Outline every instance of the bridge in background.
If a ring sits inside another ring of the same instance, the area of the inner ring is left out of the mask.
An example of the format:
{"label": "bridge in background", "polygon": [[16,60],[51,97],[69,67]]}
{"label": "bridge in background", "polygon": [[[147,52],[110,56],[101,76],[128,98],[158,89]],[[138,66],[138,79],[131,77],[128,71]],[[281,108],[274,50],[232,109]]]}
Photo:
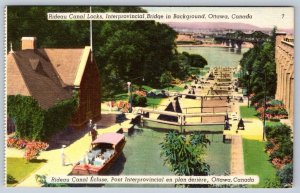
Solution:
{"label": "bridge in background", "polygon": [[248,42],[253,44],[253,45],[257,44],[261,44],[267,41],[270,41],[271,39],[272,38],[268,35],[260,31],[256,31],[251,34],[246,34],[243,32],[239,30],[233,33],[227,33],[226,35],[222,36],[216,36],[214,39],[219,42],[226,44],[226,46],[231,46],[231,48],[237,48],[240,52],[243,42]]}

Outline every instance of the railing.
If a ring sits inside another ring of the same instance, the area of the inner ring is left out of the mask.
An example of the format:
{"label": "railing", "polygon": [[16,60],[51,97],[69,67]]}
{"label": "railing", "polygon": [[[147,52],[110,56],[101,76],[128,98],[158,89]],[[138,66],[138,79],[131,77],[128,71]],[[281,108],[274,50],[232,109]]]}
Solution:
{"label": "railing", "polygon": [[[166,111],[154,110],[146,108],[142,108],[141,110],[140,108],[141,118],[141,124],[143,125],[145,120],[146,121],[150,121],[167,124],[171,125],[180,126],[182,132],[182,127],[185,126],[196,126],[221,125],[225,125],[225,122],[204,123],[203,123],[201,118],[206,117],[224,117],[224,121],[227,114],[228,113],[193,113],[189,114],[181,113]],[[152,118],[150,117],[150,113],[162,115],[165,115],[177,118],[177,121],[159,120],[161,119],[156,118]],[[199,117],[200,122],[188,121],[187,122],[187,118],[192,118],[195,117]]]}
{"label": "railing", "polygon": [[201,113],[202,111],[203,113],[203,109],[212,109],[212,112],[210,113],[216,113],[215,110],[215,109],[224,108],[228,108],[231,106],[227,105],[223,105],[225,106],[220,106],[208,107],[202,106],[204,107],[188,107],[182,108],[182,111],[186,114],[191,114],[193,113],[189,113],[188,110],[193,109],[199,109]]}

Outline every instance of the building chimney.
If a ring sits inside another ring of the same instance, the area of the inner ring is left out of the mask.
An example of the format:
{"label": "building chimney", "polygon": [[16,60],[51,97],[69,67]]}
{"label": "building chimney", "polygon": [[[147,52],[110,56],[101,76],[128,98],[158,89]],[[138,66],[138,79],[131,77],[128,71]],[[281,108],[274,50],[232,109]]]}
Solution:
{"label": "building chimney", "polygon": [[21,42],[22,40],[22,50],[31,49],[36,49],[36,37],[22,37]]}

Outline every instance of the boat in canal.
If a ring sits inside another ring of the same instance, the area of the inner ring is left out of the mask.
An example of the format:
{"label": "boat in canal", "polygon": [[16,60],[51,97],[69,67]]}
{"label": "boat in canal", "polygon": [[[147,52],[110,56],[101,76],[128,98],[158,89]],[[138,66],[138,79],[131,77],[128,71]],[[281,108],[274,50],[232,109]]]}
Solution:
{"label": "boat in canal", "polygon": [[102,175],[106,173],[108,169],[112,167],[114,163],[119,157],[121,154],[126,142],[124,134],[116,133],[105,133],[107,134],[102,134],[97,137],[91,144],[91,148],[83,157],[80,161],[76,163],[72,170],[71,175]]}

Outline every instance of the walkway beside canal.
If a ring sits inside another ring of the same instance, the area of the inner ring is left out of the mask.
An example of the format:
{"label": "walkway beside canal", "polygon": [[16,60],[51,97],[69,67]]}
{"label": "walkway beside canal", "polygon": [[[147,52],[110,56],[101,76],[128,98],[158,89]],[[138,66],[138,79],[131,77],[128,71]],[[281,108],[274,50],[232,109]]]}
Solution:
{"label": "walkway beside canal", "polygon": [[[54,175],[58,176],[60,175],[64,176],[70,173],[74,164],[83,157],[85,152],[90,148],[91,141],[91,137],[86,130],[86,132],[83,136],[73,143],[66,147],[64,151],[66,156],[66,166],[62,166],[61,153],[62,149],[55,149],[47,151],[42,152],[38,158],[39,159],[44,159],[48,161],[39,169],[33,173],[27,178],[22,182],[17,185],[17,187],[37,187],[42,186],[36,182],[35,178],[36,174],[43,175]],[[120,128],[120,124],[115,124],[115,114],[103,114],[102,119],[96,124],[99,126],[105,126],[108,128],[103,128],[97,129],[99,135],[100,134],[111,132],[115,132],[116,128]],[[9,149],[7,152],[7,157],[14,157],[21,152],[14,152],[14,149]]]}
{"label": "walkway beside canal", "polygon": [[235,135],[236,136],[232,136],[231,145],[231,175],[244,175],[244,164],[243,147],[243,140],[241,136]]}

